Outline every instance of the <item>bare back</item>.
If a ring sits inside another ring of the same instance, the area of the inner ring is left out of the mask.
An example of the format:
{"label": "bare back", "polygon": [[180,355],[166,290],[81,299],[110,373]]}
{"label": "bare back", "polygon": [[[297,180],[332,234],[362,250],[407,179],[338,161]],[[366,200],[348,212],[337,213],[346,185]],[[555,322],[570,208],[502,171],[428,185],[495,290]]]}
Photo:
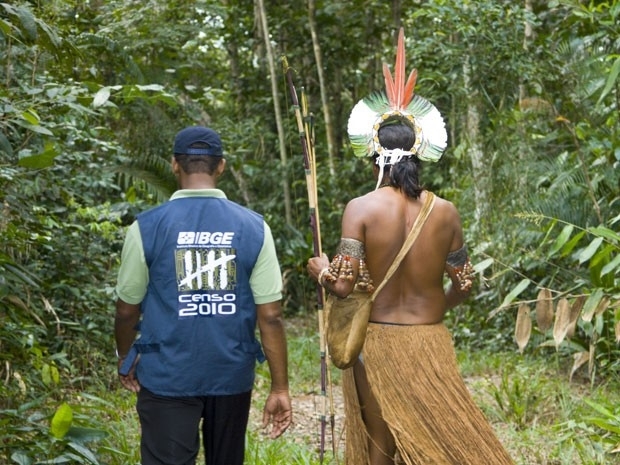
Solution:
{"label": "bare back", "polygon": [[[429,324],[441,321],[448,306],[443,285],[443,278],[446,271],[446,258],[449,252],[458,249],[464,244],[460,218],[452,202],[437,197],[434,207],[417,239],[397,270],[376,298],[371,316],[371,321],[407,324]],[[389,267],[398,253],[420,212],[427,193],[423,192],[420,198],[412,200],[395,188],[382,188],[352,200],[345,209],[342,222],[342,237],[357,239],[365,243],[366,259],[371,277],[376,286],[382,281]]]}

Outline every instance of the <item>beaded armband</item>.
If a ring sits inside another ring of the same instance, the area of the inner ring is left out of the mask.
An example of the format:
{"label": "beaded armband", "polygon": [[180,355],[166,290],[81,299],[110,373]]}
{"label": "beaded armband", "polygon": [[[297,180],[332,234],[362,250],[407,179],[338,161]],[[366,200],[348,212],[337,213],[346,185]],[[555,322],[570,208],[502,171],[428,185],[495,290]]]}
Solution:
{"label": "beaded armband", "polygon": [[359,259],[359,266],[358,277],[355,285],[358,289],[372,292],[374,288],[365,260],[365,248],[362,242],[354,239],[346,238],[342,238],[336,250],[336,254],[333,258],[324,279],[329,282],[335,282],[339,279],[349,280],[353,280],[353,269],[351,263],[351,258]]}
{"label": "beaded armband", "polygon": [[448,265],[455,269],[456,277],[461,291],[469,291],[472,287],[475,276],[475,271],[469,258],[466,245],[463,245],[461,248],[448,254],[446,261]]}
{"label": "beaded armband", "polygon": [[340,255],[347,255],[354,258],[361,260],[365,258],[365,248],[364,243],[358,240],[349,238],[342,238],[336,249],[336,253]]}

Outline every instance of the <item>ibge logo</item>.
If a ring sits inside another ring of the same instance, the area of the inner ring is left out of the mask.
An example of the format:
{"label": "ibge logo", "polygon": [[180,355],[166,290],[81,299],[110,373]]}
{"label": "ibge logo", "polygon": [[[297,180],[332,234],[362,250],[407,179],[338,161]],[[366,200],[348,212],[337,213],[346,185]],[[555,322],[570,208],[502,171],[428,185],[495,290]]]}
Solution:
{"label": "ibge logo", "polygon": [[236,313],[236,296],[234,292],[236,285],[236,251],[232,246],[234,232],[179,232],[175,256],[178,290],[178,318],[217,316],[218,315],[232,315]]}

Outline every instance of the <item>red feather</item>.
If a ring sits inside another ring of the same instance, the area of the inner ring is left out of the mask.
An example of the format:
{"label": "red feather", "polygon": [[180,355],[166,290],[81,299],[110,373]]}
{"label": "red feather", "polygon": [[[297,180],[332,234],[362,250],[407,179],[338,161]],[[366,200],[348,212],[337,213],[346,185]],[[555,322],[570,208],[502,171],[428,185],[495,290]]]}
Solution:
{"label": "red feather", "polygon": [[405,58],[404,35],[404,29],[401,27],[399,32],[395,68],[394,84],[396,93],[395,102],[391,102],[395,108],[400,109],[402,108],[402,102],[404,90],[405,78]]}
{"label": "red feather", "polygon": [[384,63],[383,66],[383,72],[385,80],[386,89],[386,93],[390,106],[394,106],[393,104],[395,97],[395,88],[390,71],[388,65]]}
{"label": "red feather", "polygon": [[414,69],[410,74],[408,78],[407,82],[405,86],[403,98],[401,102],[402,108],[406,108],[412,100],[414,95],[414,90],[417,79],[417,69]]}
{"label": "red feather", "polygon": [[413,69],[405,84],[405,67],[406,61],[404,39],[404,29],[400,27],[398,39],[394,77],[393,79],[387,64],[383,64],[383,72],[385,80],[386,89],[386,93],[390,106],[395,109],[401,110],[406,108],[413,98],[414,94],[414,90],[417,78],[417,70]]}

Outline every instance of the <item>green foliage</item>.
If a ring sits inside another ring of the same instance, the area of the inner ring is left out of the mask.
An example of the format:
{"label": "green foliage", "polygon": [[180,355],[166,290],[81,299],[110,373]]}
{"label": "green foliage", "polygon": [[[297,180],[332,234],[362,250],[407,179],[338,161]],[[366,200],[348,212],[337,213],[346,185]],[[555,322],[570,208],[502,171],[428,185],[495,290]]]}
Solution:
{"label": "green foliage", "polygon": [[504,366],[501,371],[499,384],[490,384],[489,390],[496,404],[493,413],[504,422],[509,422],[513,424],[519,429],[524,429],[534,422],[544,418],[550,408],[556,401],[554,392],[546,392],[545,373],[534,373],[524,367]]}
{"label": "green foliage", "polygon": [[[524,214],[519,217],[539,226],[544,234],[537,247],[532,252],[532,256],[543,257],[546,263],[537,277],[535,268],[530,272],[536,282],[527,279],[520,282],[525,284],[517,287],[507,294],[502,305],[507,306],[529,287],[554,289],[552,301],[555,308],[555,323],[552,331],[543,332],[540,347],[552,345],[547,338],[553,339],[556,349],[576,360],[571,375],[585,362],[589,360],[589,374],[593,379],[598,368],[602,376],[612,376],[618,372],[617,360],[620,350],[616,343],[618,327],[618,310],[620,303],[620,246],[620,235],[609,227],[601,226],[584,228],[538,214]],[[562,319],[559,301],[567,298],[578,313],[573,318],[577,331],[566,338],[569,322]],[[553,275],[542,271],[549,268],[555,269]],[[610,220],[610,226],[617,218]]]}
{"label": "green foliage", "polygon": [[620,453],[620,408],[616,405],[612,404],[606,405],[601,404],[588,399],[583,400],[593,411],[591,415],[584,418],[584,422],[589,425],[594,427],[599,433],[594,436],[594,439],[602,442],[608,446],[608,452],[615,454]]}
{"label": "green foliage", "polygon": [[245,458],[244,463],[248,465],[274,465],[284,463],[298,465],[317,465],[321,463],[328,465],[337,463],[335,459],[331,459],[328,454],[322,462],[316,452],[311,448],[289,441],[285,438],[280,438],[275,441],[263,438],[256,434],[248,434]]}
{"label": "green foliage", "polygon": [[23,404],[14,409],[6,409],[0,410],[3,417],[1,438],[3,444],[10,444],[9,449],[0,448],[0,456],[8,463],[27,465],[49,461],[48,463],[69,463],[98,465],[102,463],[93,450],[97,450],[96,444],[104,439],[108,434],[95,419],[94,412],[85,411],[89,415],[84,415],[84,408],[79,406],[75,409],[66,403],[62,403],[51,417],[46,413],[49,409],[48,399],[42,397],[32,402]]}
{"label": "green foliage", "polygon": [[[165,200],[177,186],[169,169],[170,147],[175,131],[188,124],[209,124],[222,133],[229,169],[220,184],[230,198],[263,213],[273,231],[284,277],[284,306],[289,316],[314,312],[317,291],[305,273],[305,261],[313,254],[306,189],[297,132],[282,76],[280,94],[286,134],[287,166],[276,155],[280,151],[263,41],[251,2],[206,0],[74,2],[59,0],[52,2],[0,2],[0,366],[0,409],[11,422],[3,422],[2,460],[19,463],[63,457],[87,463],[122,464],[136,460],[132,425],[111,432],[95,418],[107,418],[118,426],[126,423],[107,400],[68,401],[90,389],[105,389],[110,384],[111,324],[113,289],[124,230],[138,212]],[[434,1],[406,11],[398,2],[318,2],[315,13],[325,74],[325,100],[331,109],[336,148],[333,173],[327,161],[322,104],[306,9],[286,3],[268,5],[269,35],[276,56],[285,54],[295,70],[297,86],[304,86],[315,119],[320,220],[324,252],[331,254],[339,239],[341,213],[347,201],[374,188],[369,165],[351,156],[345,131],[349,110],[360,97],[382,87],[381,62],[392,64],[395,29],[406,27],[408,66],[420,69],[417,91],[437,104],[446,119],[451,143],[441,163],[423,169],[426,186],[457,204],[480,279],[472,299],[447,315],[458,346],[502,350],[513,347],[514,308],[521,303],[533,304],[541,287],[553,290],[553,301],[586,299],[573,335],[556,344],[552,330],[534,332],[527,356],[547,358],[557,353],[557,369],[579,377],[582,365],[562,366],[575,355],[590,369],[590,383],[618,375],[620,356],[616,339],[620,322],[618,210],[620,203],[620,143],[618,125],[619,29],[617,2],[535,1],[531,12],[516,3]],[[513,375],[504,370],[494,393],[499,413],[520,428],[538,422],[533,405],[546,412],[548,405],[533,389],[548,392],[541,372],[529,375],[515,367]],[[613,447],[612,416],[574,411],[576,424],[562,428],[557,463],[568,463],[576,450],[586,463],[594,463],[606,453],[578,437],[582,424],[593,442]],[[291,345],[292,369],[309,392],[318,362],[318,337],[312,332]],[[311,451],[281,442],[264,444],[259,436],[251,438],[250,456],[258,460],[315,463]],[[65,402],[73,412],[71,426],[109,432],[113,436],[86,441],[49,435],[49,422]],[[479,128],[485,167],[482,178],[473,176],[465,125],[472,102],[480,112]],[[292,192],[293,220],[284,219],[284,182]],[[479,218],[478,186],[488,189],[486,214]],[[526,21],[536,32],[524,48]],[[470,85],[464,85],[465,60],[471,68]],[[257,382],[267,383],[262,366]]]}

